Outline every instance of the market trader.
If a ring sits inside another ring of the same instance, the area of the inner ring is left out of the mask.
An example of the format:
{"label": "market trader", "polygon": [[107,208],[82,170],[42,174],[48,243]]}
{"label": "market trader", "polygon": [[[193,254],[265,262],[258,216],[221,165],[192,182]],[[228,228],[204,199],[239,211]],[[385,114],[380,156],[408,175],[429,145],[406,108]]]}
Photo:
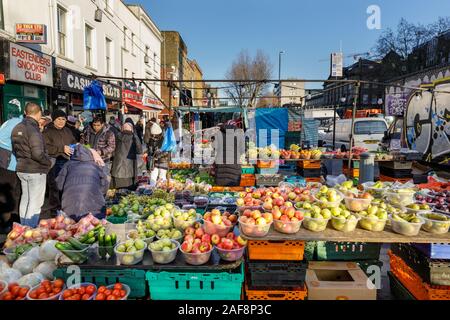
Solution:
{"label": "market trader", "polygon": [[52,163],[47,153],[45,142],[39,127],[39,120],[41,120],[42,114],[41,107],[34,103],[30,102],[25,105],[25,113],[26,117],[12,130],[12,141],[13,151],[17,160],[16,172],[21,182],[22,194],[20,202],[19,212],[21,224],[36,228],[38,224],[41,211],[45,198],[45,190],[47,175],[51,167]]}

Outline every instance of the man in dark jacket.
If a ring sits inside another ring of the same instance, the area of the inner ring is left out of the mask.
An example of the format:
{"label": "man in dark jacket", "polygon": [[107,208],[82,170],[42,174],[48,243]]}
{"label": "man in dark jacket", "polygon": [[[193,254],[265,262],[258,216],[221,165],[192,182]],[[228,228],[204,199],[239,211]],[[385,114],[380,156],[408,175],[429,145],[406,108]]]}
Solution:
{"label": "man in dark jacket", "polygon": [[93,121],[91,125],[87,127],[82,136],[80,144],[88,145],[92,148],[98,152],[105,164],[104,169],[105,174],[110,178],[108,178],[110,181],[111,163],[111,158],[113,157],[115,150],[115,137],[114,133],[110,130],[110,126],[104,122],[103,118],[97,116]]}
{"label": "man in dark jacket", "polygon": [[52,114],[52,118],[53,122],[48,125],[44,131],[43,134],[49,156],[55,160],[55,163],[48,175],[49,197],[49,207],[47,208],[48,212],[56,214],[56,211],[61,209],[61,202],[60,193],[56,186],[55,180],[63,166],[70,158],[73,151],[70,145],[78,143],[77,142],[71,130],[66,126],[67,118],[66,113],[61,110],[55,110]]}
{"label": "man in dark jacket", "polygon": [[103,218],[102,209],[106,203],[103,195],[107,192],[109,184],[107,177],[104,173],[100,165],[95,162],[93,152],[97,151],[87,149],[82,145],[77,145],[74,149],[74,153],[70,160],[65,164],[56,180],[57,187],[62,191],[62,210],[72,218],[77,221],[90,212],[98,218]]}
{"label": "man in dark jacket", "polygon": [[39,121],[42,115],[41,107],[34,103],[27,103],[25,107],[25,119],[14,128],[11,135],[12,139],[13,151],[17,159],[17,165],[16,169],[18,177],[21,181],[22,191],[19,212],[22,224],[34,227],[38,224],[42,205],[43,205],[45,198],[46,177],[51,167],[52,163],[47,153],[45,142],[39,127]]}

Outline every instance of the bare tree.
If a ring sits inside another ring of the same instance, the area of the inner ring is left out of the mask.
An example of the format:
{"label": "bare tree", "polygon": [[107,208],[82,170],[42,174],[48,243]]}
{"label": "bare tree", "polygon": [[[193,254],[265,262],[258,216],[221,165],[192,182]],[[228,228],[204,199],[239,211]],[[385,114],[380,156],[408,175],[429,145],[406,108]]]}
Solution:
{"label": "bare tree", "polygon": [[[271,78],[273,67],[269,57],[263,51],[258,50],[255,56],[252,58],[246,50],[242,50],[232,64],[226,75],[227,80],[237,80],[231,83],[232,88],[226,89],[226,93],[232,100],[236,104],[240,106],[255,106],[257,99],[266,88],[268,84],[263,81]],[[246,82],[250,80],[250,81],[254,80],[255,82]],[[245,82],[239,80],[245,80]]]}
{"label": "bare tree", "polygon": [[443,32],[450,30],[450,17],[439,17],[437,21],[430,26],[431,30],[433,30],[435,36]]}

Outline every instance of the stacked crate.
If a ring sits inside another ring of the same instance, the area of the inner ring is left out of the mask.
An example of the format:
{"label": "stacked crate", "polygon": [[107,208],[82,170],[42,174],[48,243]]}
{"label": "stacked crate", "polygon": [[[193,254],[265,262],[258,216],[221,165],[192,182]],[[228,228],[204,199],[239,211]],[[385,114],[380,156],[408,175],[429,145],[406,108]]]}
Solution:
{"label": "stacked crate", "polygon": [[434,244],[428,245],[396,244],[391,246],[391,250],[389,253],[390,258],[391,280],[391,290],[395,293],[392,287],[399,283],[417,300],[450,300],[450,246]]}
{"label": "stacked crate", "polygon": [[274,186],[278,186],[279,183],[283,181],[283,176],[280,174],[278,174],[279,169],[278,162],[274,160],[264,161],[259,159],[257,162],[256,176],[255,174],[256,182],[256,186],[263,186],[267,187]]}
{"label": "stacked crate", "polygon": [[307,259],[311,258],[310,251],[303,241],[249,241],[248,246],[246,282],[245,287],[245,295],[247,300],[305,300],[307,293],[305,282],[306,272],[308,265]]}
{"label": "stacked crate", "polygon": [[[298,175],[304,177],[309,183],[308,179],[313,179],[315,180],[320,179],[321,175],[321,160],[304,160],[298,162],[297,173]],[[315,181],[313,182],[317,182],[319,181]]]}

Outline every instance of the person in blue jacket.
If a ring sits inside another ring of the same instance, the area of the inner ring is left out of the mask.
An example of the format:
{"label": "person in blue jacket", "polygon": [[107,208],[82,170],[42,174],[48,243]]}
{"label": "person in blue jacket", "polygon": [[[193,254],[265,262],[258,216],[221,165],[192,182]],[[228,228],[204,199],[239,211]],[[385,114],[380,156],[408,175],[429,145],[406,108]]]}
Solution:
{"label": "person in blue jacket", "polygon": [[19,206],[21,191],[20,181],[16,174],[16,167],[17,161],[12,151],[12,145],[11,134],[14,127],[22,121],[24,117],[15,117],[5,122],[0,128],[0,208],[0,233],[8,233],[11,228],[13,217],[18,217]]}

